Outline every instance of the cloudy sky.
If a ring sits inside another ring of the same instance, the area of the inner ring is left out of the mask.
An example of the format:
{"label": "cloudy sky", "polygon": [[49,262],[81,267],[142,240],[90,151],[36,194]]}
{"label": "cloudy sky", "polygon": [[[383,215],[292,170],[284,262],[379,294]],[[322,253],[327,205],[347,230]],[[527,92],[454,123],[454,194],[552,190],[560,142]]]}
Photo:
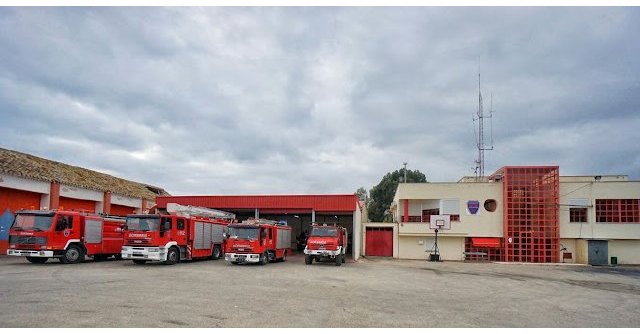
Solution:
{"label": "cloudy sky", "polygon": [[0,8],[0,146],[166,188],[171,194],[352,193],[361,185],[371,189],[386,172],[401,168],[403,161],[425,173],[429,181],[456,181],[463,175],[472,175],[476,156],[472,116],[478,105],[478,69],[480,65],[486,111],[493,94],[493,133],[495,150],[487,153],[487,174],[504,165],[560,165],[561,174],[627,174],[640,179],[640,8],[155,8]]}

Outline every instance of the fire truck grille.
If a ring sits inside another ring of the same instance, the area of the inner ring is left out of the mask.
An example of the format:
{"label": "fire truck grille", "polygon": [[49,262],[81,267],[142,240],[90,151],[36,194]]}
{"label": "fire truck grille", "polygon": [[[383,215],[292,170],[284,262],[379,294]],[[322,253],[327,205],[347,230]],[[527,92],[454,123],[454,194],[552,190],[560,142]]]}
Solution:
{"label": "fire truck grille", "polygon": [[134,245],[149,244],[150,241],[146,239],[131,239],[126,243],[129,245]]}
{"label": "fire truck grille", "polygon": [[333,249],[337,248],[336,247],[336,245],[332,243],[328,243],[326,244],[308,244],[308,248],[314,250]]}
{"label": "fire truck grille", "polygon": [[46,245],[47,241],[46,237],[24,236],[10,236],[9,243],[12,244],[38,245]]}

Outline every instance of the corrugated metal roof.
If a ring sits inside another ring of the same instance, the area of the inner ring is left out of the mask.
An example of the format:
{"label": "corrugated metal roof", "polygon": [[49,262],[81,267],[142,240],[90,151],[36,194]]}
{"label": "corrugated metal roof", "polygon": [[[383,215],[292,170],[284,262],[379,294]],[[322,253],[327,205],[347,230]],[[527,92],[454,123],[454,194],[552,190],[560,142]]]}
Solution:
{"label": "corrugated metal roof", "polygon": [[161,196],[157,197],[156,202],[159,208],[166,208],[167,203],[172,203],[221,209],[252,209],[256,208],[261,209],[312,209],[316,211],[324,211],[335,212],[339,211],[348,212],[352,212],[356,210],[358,198],[355,194],[327,194],[323,195],[226,195],[204,196]]}
{"label": "corrugated metal roof", "polygon": [[47,182],[56,182],[72,186],[100,191],[109,191],[116,194],[154,200],[157,195],[169,195],[164,189],[154,186],[131,181],[95,171],[50,160],[24,153],[6,149],[0,147],[0,173],[2,173]]}

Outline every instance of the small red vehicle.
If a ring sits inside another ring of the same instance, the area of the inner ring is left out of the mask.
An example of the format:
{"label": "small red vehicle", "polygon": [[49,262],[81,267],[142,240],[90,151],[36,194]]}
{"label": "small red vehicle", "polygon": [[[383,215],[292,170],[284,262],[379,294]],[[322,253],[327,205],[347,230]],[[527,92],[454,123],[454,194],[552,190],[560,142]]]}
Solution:
{"label": "small red vehicle", "polygon": [[135,214],[126,216],[126,224],[125,241],[121,253],[123,259],[133,260],[134,264],[143,264],[150,261],[174,264],[183,260],[206,259],[219,259],[223,254],[224,233],[228,224],[233,221],[235,215],[222,211],[205,208],[181,206],[170,202],[167,208],[170,214]]}
{"label": "small red vehicle", "polygon": [[229,225],[225,249],[225,260],[230,263],[234,264],[243,263],[259,263],[264,265],[270,262],[281,261],[286,261],[287,255],[291,253],[291,227],[274,221],[263,219],[249,219],[241,223]]}
{"label": "small red vehicle", "polygon": [[31,263],[44,263],[50,258],[57,258],[63,263],[73,264],[83,262],[86,254],[96,260],[102,260],[112,256],[119,257],[121,248],[123,244],[123,229],[125,221],[122,217],[104,216],[73,211],[55,210],[21,210],[16,212],[16,216],[10,231],[9,248],[6,255],[13,256],[23,256]]}
{"label": "small red vehicle", "polygon": [[318,262],[321,261],[334,261],[336,266],[339,266],[343,263],[345,263],[345,255],[348,241],[346,228],[335,225],[328,226],[325,224],[321,226],[313,224],[311,232],[307,240],[306,246],[304,250],[305,258],[305,264],[310,265],[314,259]]}

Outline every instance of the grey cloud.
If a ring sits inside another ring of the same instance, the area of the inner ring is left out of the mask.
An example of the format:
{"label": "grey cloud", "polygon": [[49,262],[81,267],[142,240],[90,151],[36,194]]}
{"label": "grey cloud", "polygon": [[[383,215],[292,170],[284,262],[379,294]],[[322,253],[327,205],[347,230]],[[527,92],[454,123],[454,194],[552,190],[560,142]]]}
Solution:
{"label": "grey cloud", "polygon": [[482,67],[486,111],[493,91],[495,151],[488,152],[487,172],[507,164],[560,164],[563,173],[622,173],[637,178],[640,165],[637,138],[640,80],[637,56],[640,46],[640,11],[632,8],[264,8],[0,8],[0,114],[1,146],[11,148],[161,186],[174,193],[350,193],[360,186],[372,187],[387,171],[400,168],[403,161],[425,172],[430,181],[451,181],[471,173],[475,156],[471,116],[477,107],[477,65]]}

